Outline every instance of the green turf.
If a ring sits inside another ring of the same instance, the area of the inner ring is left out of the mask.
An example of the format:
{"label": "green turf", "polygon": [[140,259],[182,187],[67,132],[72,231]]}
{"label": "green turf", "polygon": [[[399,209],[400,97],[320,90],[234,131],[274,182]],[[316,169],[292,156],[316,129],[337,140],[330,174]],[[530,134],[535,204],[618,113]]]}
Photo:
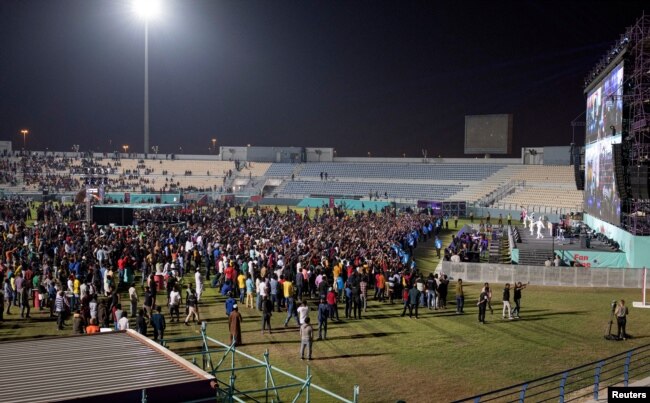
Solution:
{"label": "green turf", "polygon": [[[450,292],[450,308],[445,311],[420,310],[420,319],[401,318],[401,304],[390,305],[371,301],[364,319],[330,323],[327,341],[314,342],[314,359],[311,363],[312,382],[351,399],[353,385],[360,384],[360,400],[366,402],[392,402],[401,399],[411,402],[445,401],[495,389],[559,371],[646,344],[650,333],[650,311],[630,308],[628,330],[635,338],[624,342],[608,342],[603,339],[611,300],[624,298],[629,302],[640,299],[640,290],[545,287],[532,285],[523,292],[521,320],[514,321],[502,320],[500,298],[502,284],[493,284],[495,314],[487,316],[487,324],[481,326],[477,321],[476,301],[480,289],[479,285],[468,284],[466,288],[466,315],[454,315],[453,286]],[[286,330],[282,326],[286,313],[274,314],[271,325],[278,330],[271,335],[260,336],[260,312],[242,307],[244,352],[261,358],[265,350],[269,349],[271,364],[300,376],[306,376],[306,362],[298,360],[299,338],[295,325]],[[0,340],[70,334],[70,326],[60,332],[56,330],[56,324],[43,314],[33,311],[31,321],[20,320],[15,309],[0,325]],[[202,319],[208,320],[208,335],[225,342],[229,341],[223,299],[209,288],[202,299],[208,303],[201,308]],[[432,270],[438,262],[429,241],[418,248],[418,265],[425,271]],[[198,334],[198,327],[169,324],[166,337]],[[253,379],[264,380],[261,374],[248,375],[241,373],[238,385],[249,386]],[[311,394],[315,401],[330,401],[318,394]],[[343,319],[343,310],[341,306],[338,312]],[[316,312],[310,315],[315,323]]]}

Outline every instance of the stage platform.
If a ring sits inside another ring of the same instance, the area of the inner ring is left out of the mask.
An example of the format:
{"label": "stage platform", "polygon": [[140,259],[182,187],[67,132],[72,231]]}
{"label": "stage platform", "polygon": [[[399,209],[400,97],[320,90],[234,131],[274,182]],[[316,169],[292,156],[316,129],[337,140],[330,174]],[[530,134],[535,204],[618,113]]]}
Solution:
{"label": "stage platform", "polygon": [[525,265],[543,265],[548,258],[553,259],[554,254],[558,254],[567,266],[576,261],[583,265],[591,267],[626,267],[626,257],[624,252],[618,251],[601,241],[591,237],[588,248],[585,234],[579,237],[567,237],[559,240],[557,236],[550,237],[548,228],[542,232],[544,238],[538,239],[536,230],[530,236],[530,230],[518,224],[516,228],[521,238],[521,243],[515,240],[518,250],[518,264]]}
{"label": "stage platform", "polygon": [[148,203],[128,204],[119,203],[117,204],[112,204],[96,205],[92,207],[92,218],[95,223],[99,225],[111,225],[124,226],[135,225],[134,216],[134,210],[139,210],[144,209],[149,210],[167,208],[178,208],[182,206],[179,204],[170,204]]}

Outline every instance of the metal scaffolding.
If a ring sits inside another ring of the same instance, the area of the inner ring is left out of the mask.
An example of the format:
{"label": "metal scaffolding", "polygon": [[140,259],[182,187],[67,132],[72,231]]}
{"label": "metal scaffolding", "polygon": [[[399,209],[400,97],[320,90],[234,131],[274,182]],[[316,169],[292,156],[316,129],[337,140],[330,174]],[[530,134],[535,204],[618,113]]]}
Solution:
{"label": "metal scaffolding", "polygon": [[[627,45],[626,68],[626,76],[624,92],[626,96],[626,106],[628,119],[624,123],[624,147],[626,151],[628,172],[632,172],[632,168],[643,165],[650,165],[650,15],[643,15],[633,26],[629,27],[624,36]],[[650,235],[650,200],[644,199],[628,199],[623,202],[622,215],[622,225],[634,235]]]}
{"label": "metal scaffolding", "polygon": [[[223,402],[278,402],[287,401],[296,402],[300,401],[309,402],[313,399],[322,400],[325,396],[328,401],[336,401],[348,403],[358,403],[359,386],[354,384],[352,400],[345,398],[313,383],[310,366],[306,367],[306,377],[302,378],[280,369],[271,365],[267,348],[261,360],[238,350],[234,344],[228,345],[206,335],[207,322],[203,322],[201,328],[201,336],[194,336],[163,339],[160,344],[170,349],[171,344],[185,344],[189,343],[193,346],[178,346],[177,354],[184,357],[207,372],[215,376],[219,385],[218,391],[214,401]],[[238,377],[242,377],[242,381],[237,381]],[[252,384],[258,382],[259,384],[252,387]],[[199,344],[198,350],[195,343]]]}

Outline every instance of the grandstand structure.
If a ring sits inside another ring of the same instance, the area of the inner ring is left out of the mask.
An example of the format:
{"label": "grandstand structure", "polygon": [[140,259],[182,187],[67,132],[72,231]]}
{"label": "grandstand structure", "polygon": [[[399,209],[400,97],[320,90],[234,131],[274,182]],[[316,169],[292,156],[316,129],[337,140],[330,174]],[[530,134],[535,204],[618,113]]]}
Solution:
{"label": "grandstand structure", "polygon": [[211,156],[188,156],[51,152],[9,153],[0,160],[0,185],[3,193],[64,194],[77,192],[87,186],[103,186],[106,192],[177,193],[201,193],[216,198],[227,195],[234,196],[240,201],[267,199],[300,200],[307,197],[336,198],[383,201],[405,205],[416,205],[418,201],[461,202],[495,212],[519,212],[522,208],[546,214],[561,214],[581,211],[583,194],[576,189],[573,168],[568,164],[568,150],[567,163],[563,165],[537,165],[524,164],[524,159],[465,159],[347,158],[329,158],[325,161],[281,162],[222,160],[223,155]]}

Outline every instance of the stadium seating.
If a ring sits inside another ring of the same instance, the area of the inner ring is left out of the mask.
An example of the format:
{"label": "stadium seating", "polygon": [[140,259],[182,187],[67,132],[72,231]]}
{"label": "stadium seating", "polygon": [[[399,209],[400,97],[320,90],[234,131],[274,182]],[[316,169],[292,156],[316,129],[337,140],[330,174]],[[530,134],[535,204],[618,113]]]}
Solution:
{"label": "stadium seating", "polygon": [[373,196],[378,193],[380,199],[406,199],[445,200],[449,199],[456,193],[464,188],[464,186],[456,185],[407,184],[403,183],[375,183],[353,182],[325,181],[289,181],[275,191],[279,194],[294,195],[321,195],[334,196],[341,195],[363,197],[368,197],[372,192]]}
{"label": "stadium seating", "polygon": [[447,180],[470,181],[481,181],[505,167],[505,165],[499,164],[421,164],[395,163],[309,163],[304,165],[298,176],[303,177],[320,177],[320,172],[327,173],[329,178],[395,178],[425,180]]}

